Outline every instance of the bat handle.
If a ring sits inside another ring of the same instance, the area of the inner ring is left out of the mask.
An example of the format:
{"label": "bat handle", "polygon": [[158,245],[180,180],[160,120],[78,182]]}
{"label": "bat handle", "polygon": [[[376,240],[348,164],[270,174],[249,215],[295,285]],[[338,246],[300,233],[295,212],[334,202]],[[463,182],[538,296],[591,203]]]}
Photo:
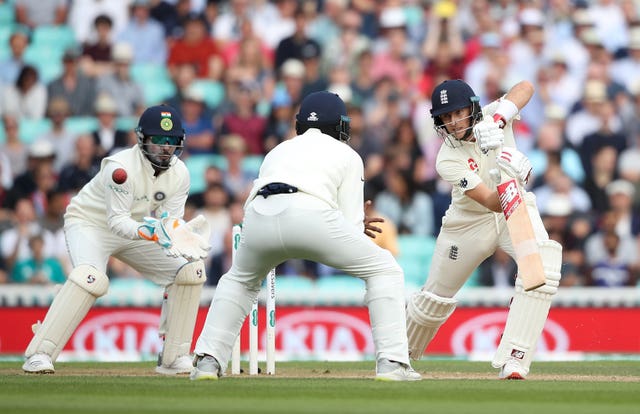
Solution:
{"label": "bat handle", "polygon": [[489,174],[492,180],[493,181],[497,184],[500,184],[501,180],[501,173],[499,169],[500,168],[495,167],[497,168],[492,168],[489,172]]}

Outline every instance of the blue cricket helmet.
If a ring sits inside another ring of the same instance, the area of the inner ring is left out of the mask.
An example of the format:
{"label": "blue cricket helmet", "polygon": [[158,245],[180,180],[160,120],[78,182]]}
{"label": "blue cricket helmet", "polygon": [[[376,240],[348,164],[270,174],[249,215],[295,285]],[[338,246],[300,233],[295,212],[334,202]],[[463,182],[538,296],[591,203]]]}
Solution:
{"label": "blue cricket helmet", "polygon": [[344,142],[349,141],[350,120],[347,114],[347,109],[343,100],[336,94],[325,91],[319,91],[307,95],[302,101],[299,112],[296,116],[296,131],[298,135],[303,133],[310,128],[318,128],[324,133]]}

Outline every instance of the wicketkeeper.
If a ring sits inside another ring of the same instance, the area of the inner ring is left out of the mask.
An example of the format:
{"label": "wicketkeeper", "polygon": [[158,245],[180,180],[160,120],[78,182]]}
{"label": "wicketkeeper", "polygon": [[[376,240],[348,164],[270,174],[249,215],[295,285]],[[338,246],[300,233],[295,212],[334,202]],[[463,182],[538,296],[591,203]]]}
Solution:
{"label": "wicketkeeper", "polygon": [[165,287],[165,298],[161,312],[160,333],[164,340],[163,349],[159,357],[156,372],[169,375],[191,372],[190,348],[202,287],[206,279],[204,262],[208,249],[208,225],[201,215],[186,224],[181,220],[190,186],[189,172],[179,157],[184,146],[185,134],[180,117],[171,106],[161,105],[148,108],[141,116],[136,131],[138,144],[104,159],[99,172],[71,201],[64,217],[64,227],[68,251],[74,267],[64,285],[54,299],[43,322],[33,325],[35,335],[26,349],[23,370],[29,373],[54,373],[54,362],[75,330],[97,299],[108,292],[109,279],[106,274],[107,262],[110,256],[121,260],[154,282]]}

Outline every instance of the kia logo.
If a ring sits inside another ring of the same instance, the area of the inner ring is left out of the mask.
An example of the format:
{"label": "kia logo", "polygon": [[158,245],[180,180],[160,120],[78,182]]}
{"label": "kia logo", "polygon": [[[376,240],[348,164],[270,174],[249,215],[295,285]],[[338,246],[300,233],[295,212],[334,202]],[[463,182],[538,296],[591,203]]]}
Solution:
{"label": "kia logo", "polygon": [[[508,313],[507,311],[496,311],[479,315],[461,324],[454,332],[451,338],[451,347],[455,355],[467,355],[473,353],[481,355],[495,352],[505,325]],[[566,352],[569,348],[569,337],[567,332],[562,326],[551,319],[547,319],[543,332],[537,344],[537,352]]]}

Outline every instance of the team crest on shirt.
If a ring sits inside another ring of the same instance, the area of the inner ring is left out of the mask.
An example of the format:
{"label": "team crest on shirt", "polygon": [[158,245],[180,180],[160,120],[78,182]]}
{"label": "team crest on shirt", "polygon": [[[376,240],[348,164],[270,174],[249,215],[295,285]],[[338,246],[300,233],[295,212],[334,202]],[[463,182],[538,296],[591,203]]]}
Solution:
{"label": "team crest on shirt", "polygon": [[159,201],[161,201],[165,199],[166,197],[165,193],[160,191],[154,194],[154,200]]}
{"label": "team crest on shirt", "polygon": [[476,162],[473,158],[469,158],[468,161],[468,165],[471,170],[475,172],[476,171],[477,171],[479,167],[478,166]]}
{"label": "team crest on shirt", "polygon": [[459,186],[464,189],[465,188],[467,187],[468,183],[469,182],[465,179],[467,178],[462,178],[459,182]]}

